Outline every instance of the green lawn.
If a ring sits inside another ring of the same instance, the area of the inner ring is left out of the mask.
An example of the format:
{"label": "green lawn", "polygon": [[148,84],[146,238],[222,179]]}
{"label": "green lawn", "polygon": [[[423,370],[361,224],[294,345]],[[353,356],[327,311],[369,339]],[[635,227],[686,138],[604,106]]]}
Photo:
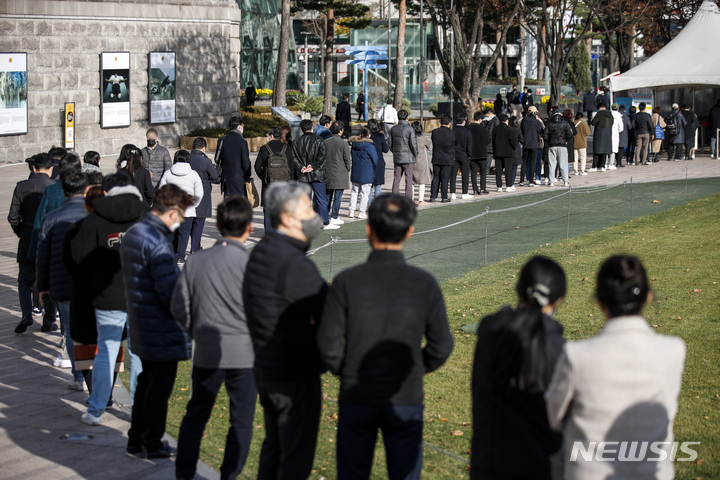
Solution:
{"label": "green lawn", "polygon": [[[558,311],[557,318],[565,327],[565,336],[571,341],[592,336],[601,329],[604,319],[592,299],[596,270],[603,259],[614,253],[630,253],[644,259],[656,300],[645,311],[645,316],[659,333],[683,337],[688,346],[684,378],[675,430],[676,441],[700,441],[698,462],[677,462],[677,479],[720,479],[720,451],[716,442],[720,436],[720,227],[720,194],[715,194],[675,208],[546,246],[525,254],[516,256],[443,283],[449,316],[456,343],[455,350],[446,365],[426,379],[425,441],[468,459],[471,436],[470,379],[475,337],[460,329],[507,304],[515,303],[514,287],[519,269],[530,256],[538,253],[554,258],[564,267],[568,278],[568,298]],[[335,437],[337,405],[325,400],[312,479],[335,479]],[[228,427],[228,399],[223,389],[216,404],[202,444],[201,458],[216,470],[222,461],[225,435]],[[467,464],[426,447],[423,478],[432,479],[468,478]],[[190,364],[186,361],[180,367],[168,414],[168,432],[176,438],[188,396]],[[256,430],[249,458],[241,478],[255,478],[261,444],[264,437],[262,411],[258,404],[255,420]],[[380,437],[372,479],[386,478],[383,446]],[[323,382],[325,394],[335,399],[338,381],[328,373]],[[451,435],[454,430],[463,431],[464,435]]]}

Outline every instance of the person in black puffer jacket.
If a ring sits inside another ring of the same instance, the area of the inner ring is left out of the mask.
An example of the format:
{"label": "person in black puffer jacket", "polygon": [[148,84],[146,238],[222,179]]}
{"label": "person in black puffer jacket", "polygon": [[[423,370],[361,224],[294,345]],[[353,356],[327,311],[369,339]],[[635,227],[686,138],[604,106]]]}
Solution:
{"label": "person in black puffer jacket", "polygon": [[548,153],[549,161],[548,184],[552,187],[555,182],[556,167],[559,166],[561,176],[565,186],[569,186],[568,169],[568,154],[567,145],[573,138],[573,131],[567,121],[564,119],[560,110],[556,110],[552,116],[543,135],[545,141],[549,147]]}
{"label": "person in black puffer jacket", "polygon": [[143,371],[138,378],[127,449],[129,453],[143,453],[145,458],[168,458],[174,453],[161,439],[165,431],[168,401],[174,384],[178,361],[190,359],[192,351],[190,338],[173,317],[170,310],[173,293],[179,272],[172,246],[167,237],[183,220],[184,212],[195,200],[176,185],[168,184],[157,190],[151,212],[145,212],[140,221],[128,230],[124,237],[121,250],[123,279],[125,284],[131,345],[134,351],[142,359]]}
{"label": "person in black puffer jacket", "polygon": [[84,196],[88,183],[87,174],[79,173],[63,176],[62,182],[63,192],[67,200],[62,207],[49,213],[43,221],[39,236],[36,260],[37,272],[37,285],[41,300],[48,293],[57,306],[61,322],[64,327],[65,344],[72,369],[73,378],[68,384],[68,388],[83,391],[84,378],[81,370],[76,368],[73,342],[70,333],[70,302],[71,298],[70,285],[70,276],[62,262],[62,250],[65,234],[71,224],[85,217],[87,213],[84,207]]}

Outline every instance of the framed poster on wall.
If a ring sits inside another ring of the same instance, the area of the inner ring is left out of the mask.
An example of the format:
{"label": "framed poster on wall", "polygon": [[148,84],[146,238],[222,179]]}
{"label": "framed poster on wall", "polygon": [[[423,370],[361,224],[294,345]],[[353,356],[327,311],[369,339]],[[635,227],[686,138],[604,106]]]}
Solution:
{"label": "framed poster on wall", "polygon": [[101,79],[101,128],[110,128],[127,127],[131,125],[130,105],[130,52],[103,52],[100,59]]}
{"label": "framed poster on wall", "polygon": [[28,116],[27,97],[28,93],[27,78],[27,53],[0,53],[0,136],[9,135],[19,135],[28,133]]}
{"label": "framed poster on wall", "polygon": [[173,123],[176,121],[176,75],[175,52],[150,52],[148,61],[149,69],[148,74],[149,112],[149,124]]}

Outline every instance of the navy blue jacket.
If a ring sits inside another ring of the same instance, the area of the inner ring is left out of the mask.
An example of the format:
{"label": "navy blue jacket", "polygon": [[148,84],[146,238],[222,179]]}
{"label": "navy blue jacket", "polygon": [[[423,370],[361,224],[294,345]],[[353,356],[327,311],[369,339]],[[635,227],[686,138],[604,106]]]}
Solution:
{"label": "navy blue jacket", "polygon": [[203,187],[203,196],[201,202],[196,208],[196,218],[207,218],[212,216],[212,188],[211,181],[216,181],[219,175],[212,162],[202,151],[194,149],[191,152],[190,164],[192,169],[199,174]]}
{"label": "navy blue jacket", "polygon": [[378,160],[375,170],[375,177],[372,185],[383,185],[385,182],[385,173],[386,165],[383,153],[389,153],[389,146],[386,141],[384,134],[380,132],[372,133],[370,138],[373,142],[377,152]]}
{"label": "navy blue jacket", "polygon": [[245,184],[251,180],[252,165],[250,161],[248,144],[239,131],[234,130],[221,139],[222,143],[221,149],[216,154],[214,163],[222,165],[221,184],[221,192],[227,196],[238,195],[247,196]]}
{"label": "navy blue jacket", "polygon": [[352,137],[350,140],[352,144],[351,152],[352,158],[351,182],[359,184],[373,184],[375,177],[375,168],[378,162],[377,151],[372,141],[368,138]]}
{"label": "navy blue jacket", "polygon": [[84,218],[87,214],[84,205],[84,196],[75,196],[67,199],[62,207],[47,214],[43,221],[39,236],[36,261],[37,273],[37,287],[40,292],[49,290],[51,298],[55,301],[71,301],[71,279],[62,262],[62,251],[65,235],[70,225]]}
{"label": "navy blue jacket", "polygon": [[188,360],[191,356],[191,342],[189,337],[172,315],[170,310],[173,293],[179,273],[173,248],[167,238],[170,230],[159,218],[151,213],[146,212],[138,223],[132,226],[124,236],[121,249],[123,273],[127,303],[128,319],[132,349],[143,360],[161,362]]}

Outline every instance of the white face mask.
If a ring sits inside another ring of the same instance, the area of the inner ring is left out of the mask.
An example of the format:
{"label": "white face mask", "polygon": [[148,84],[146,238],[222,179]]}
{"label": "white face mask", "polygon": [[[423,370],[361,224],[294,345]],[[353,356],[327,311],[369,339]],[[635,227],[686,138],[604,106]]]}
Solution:
{"label": "white face mask", "polygon": [[174,222],[169,228],[170,232],[175,232],[180,226],[181,225],[180,222]]}

